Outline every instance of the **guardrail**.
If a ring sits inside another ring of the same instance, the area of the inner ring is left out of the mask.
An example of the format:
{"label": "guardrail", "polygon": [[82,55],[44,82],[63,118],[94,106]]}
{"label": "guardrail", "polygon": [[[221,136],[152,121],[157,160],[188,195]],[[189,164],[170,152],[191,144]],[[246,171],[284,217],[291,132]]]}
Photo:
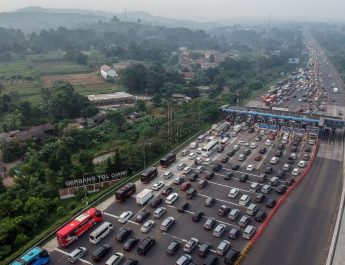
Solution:
{"label": "guardrail", "polygon": [[315,148],[312,154],[310,162],[304,171],[302,175],[279,200],[275,207],[272,210],[266,219],[257,231],[256,233],[250,241],[245,247],[242,251],[238,259],[235,264],[236,265],[240,265],[253,247],[256,242],[261,236],[268,225],[270,221],[284,202],[289,195],[300,183],[307,175],[309,172],[314,161],[319,147],[319,143],[320,141],[318,140],[315,146]]}

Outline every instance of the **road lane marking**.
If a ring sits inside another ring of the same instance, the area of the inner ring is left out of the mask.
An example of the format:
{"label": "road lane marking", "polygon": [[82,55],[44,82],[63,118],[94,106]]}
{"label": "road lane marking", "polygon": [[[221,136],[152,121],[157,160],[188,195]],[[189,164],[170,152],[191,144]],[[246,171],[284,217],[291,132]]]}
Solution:
{"label": "road lane marking", "polygon": [[[70,253],[69,253],[58,248],[55,248],[54,250],[63,254],[67,256],[69,256]],[[82,262],[87,264],[94,265],[86,260],[80,258],[79,261],[83,261]]]}
{"label": "road lane marking", "polygon": [[[119,219],[119,216],[114,215],[106,212],[103,212],[103,214],[114,218],[117,219]],[[121,229],[128,223],[133,223],[131,224],[139,225],[138,223],[131,220],[128,220],[126,223],[122,224],[122,228]],[[133,217],[130,219],[133,219],[134,215]]]}
{"label": "road lane marking", "polygon": [[256,193],[248,190],[247,190],[235,187],[222,184],[210,181],[207,181],[210,183],[215,185],[222,186],[228,188],[235,188],[242,191],[250,193]]}
{"label": "road lane marking", "polygon": [[[241,205],[239,205],[239,204],[224,200],[218,198],[214,198],[218,201],[220,201],[224,203],[235,205],[239,207],[245,208],[246,210],[246,207]],[[213,196],[209,196],[202,194],[198,193],[197,195],[198,195],[206,198],[211,197]]]}

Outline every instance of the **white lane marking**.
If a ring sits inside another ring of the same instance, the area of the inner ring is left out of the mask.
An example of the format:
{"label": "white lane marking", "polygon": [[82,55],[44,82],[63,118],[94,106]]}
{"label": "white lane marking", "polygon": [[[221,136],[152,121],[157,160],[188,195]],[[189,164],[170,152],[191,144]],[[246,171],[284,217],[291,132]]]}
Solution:
{"label": "white lane marking", "polygon": [[[114,218],[119,219],[119,216],[113,215],[106,212],[103,212],[103,214]],[[125,223],[121,225],[123,225],[123,228],[127,223],[131,223],[136,225],[140,225],[138,223],[131,220],[129,220]]]}
{"label": "white lane marking", "polygon": [[[69,256],[70,253],[69,253],[58,248],[55,248],[54,250],[59,252],[67,256]],[[88,262],[88,261],[83,259],[79,259],[79,261],[83,261],[82,262],[87,264],[94,265],[92,263]]]}
{"label": "white lane marking", "polygon": [[210,181],[207,181],[210,183],[216,185],[225,187],[231,189],[231,188],[235,188],[242,191],[250,193],[254,193],[254,192],[247,190],[232,186],[230,186],[214,182]]}
{"label": "white lane marking", "polygon": [[[239,207],[245,208],[246,210],[246,207],[241,205],[239,205],[239,204],[224,200],[218,198],[214,198],[218,201],[220,201],[224,203],[235,205]],[[209,196],[202,194],[198,193],[197,195],[200,196],[207,198],[212,196]]]}
{"label": "white lane marking", "polygon": [[272,150],[273,146],[272,144],[270,147],[270,148],[266,153],[259,164],[258,169],[259,169],[264,161],[271,150]]}
{"label": "white lane marking", "polygon": [[232,171],[233,172],[237,172],[243,174],[249,174],[247,175],[252,176],[259,177],[259,175],[254,174],[246,172],[235,170],[230,169],[226,168],[222,168],[225,170]]}
{"label": "white lane marking", "polygon": [[[172,205],[166,205],[171,208],[177,209],[179,208]],[[194,214],[194,212],[186,210],[184,210],[184,212],[192,214]]]}

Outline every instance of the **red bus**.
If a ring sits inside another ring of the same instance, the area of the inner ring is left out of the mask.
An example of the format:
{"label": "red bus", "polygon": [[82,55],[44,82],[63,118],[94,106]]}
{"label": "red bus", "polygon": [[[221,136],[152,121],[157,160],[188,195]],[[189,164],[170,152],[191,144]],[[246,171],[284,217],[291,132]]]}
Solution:
{"label": "red bus", "polygon": [[123,186],[118,190],[115,192],[115,196],[116,200],[120,201],[124,201],[129,198],[133,194],[136,192],[136,185],[133,183],[127,183],[127,184]]}
{"label": "red bus", "polygon": [[56,233],[57,239],[59,246],[64,247],[66,247],[76,240],[82,235],[97,224],[97,223],[102,221],[102,215],[101,211],[95,208],[90,208],[90,209],[83,213],[77,217],[62,228]]}
{"label": "red bus", "polygon": [[158,171],[156,167],[149,167],[151,168],[147,168],[141,175],[141,182],[145,183],[144,184],[148,183],[158,175]]}
{"label": "red bus", "polygon": [[167,167],[171,164],[176,161],[176,154],[172,153],[170,153],[164,157],[160,160],[160,165],[162,168],[166,168]]}

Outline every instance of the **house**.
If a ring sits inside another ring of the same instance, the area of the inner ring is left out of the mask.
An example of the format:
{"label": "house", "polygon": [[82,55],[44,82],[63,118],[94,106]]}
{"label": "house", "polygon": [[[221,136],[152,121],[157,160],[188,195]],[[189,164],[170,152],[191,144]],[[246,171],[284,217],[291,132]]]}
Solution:
{"label": "house", "polygon": [[117,75],[116,71],[107,65],[103,65],[103,67],[102,65],[100,69],[101,71],[101,76],[105,79],[112,79],[117,78],[118,75]]}
{"label": "house", "polygon": [[20,142],[24,142],[31,139],[37,142],[41,142],[42,140],[46,138],[50,135],[54,134],[54,130],[55,130],[53,125],[49,123],[41,125],[32,127],[26,130],[22,131],[15,131],[3,134],[1,134],[1,141],[7,142],[16,141]]}
{"label": "house", "polygon": [[98,106],[120,105],[127,104],[133,104],[136,97],[132,95],[125,92],[117,92],[115,93],[107,94],[89,95],[87,96],[91,103],[92,103]]}

